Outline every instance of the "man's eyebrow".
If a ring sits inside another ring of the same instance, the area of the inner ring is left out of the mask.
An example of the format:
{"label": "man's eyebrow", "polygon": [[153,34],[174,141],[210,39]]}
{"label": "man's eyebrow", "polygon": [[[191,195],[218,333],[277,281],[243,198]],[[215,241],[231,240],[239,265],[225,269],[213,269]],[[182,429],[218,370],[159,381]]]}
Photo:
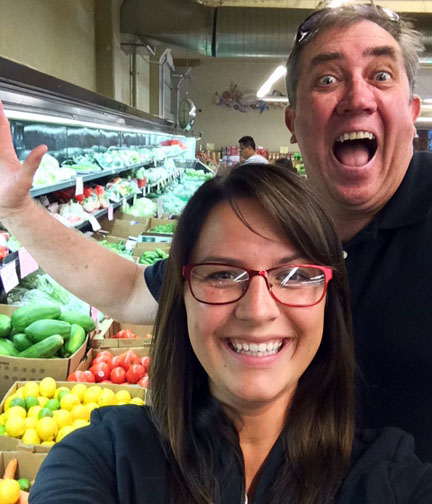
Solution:
{"label": "man's eyebrow", "polygon": [[368,48],[363,52],[364,57],[365,56],[387,56],[391,58],[396,60],[397,56],[395,48],[391,46],[385,45],[384,46],[380,46]]}
{"label": "man's eyebrow", "polygon": [[330,52],[326,53],[320,53],[316,55],[312,58],[310,62],[311,66],[317,66],[317,65],[331,61],[342,59],[344,58],[343,54],[342,54],[338,52]]}

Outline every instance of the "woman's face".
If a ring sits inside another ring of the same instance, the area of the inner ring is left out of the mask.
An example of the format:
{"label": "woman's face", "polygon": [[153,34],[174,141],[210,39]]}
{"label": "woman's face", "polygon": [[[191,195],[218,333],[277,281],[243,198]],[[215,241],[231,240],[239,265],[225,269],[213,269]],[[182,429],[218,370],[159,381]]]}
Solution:
{"label": "woman's face", "polygon": [[[322,337],[325,299],[313,307],[291,307],[280,304],[270,295],[264,278],[258,276],[253,278],[245,295],[236,302],[224,305],[210,305],[199,302],[192,295],[185,281],[184,293],[190,342],[198,359],[208,375],[211,393],[222,402],[240,411],[264,406],[276,402],[285,410],[296,388],[299,379],[309,365],[318,350]],[[211,211],[202,230],[189,263],[218,262],[233,264],[256,270],[270,269],[281,264],[309,263],[308,259],[304,257],[278,232],[275,224],[253,200],[245,199],[240,201],[240,209],[245,218],[262,236],[255,234],[240,221],[228,203],[221,203]],[[262,344],[282,345],[275,355],[253,356],[247,352],[234,351],[233,344]]]}

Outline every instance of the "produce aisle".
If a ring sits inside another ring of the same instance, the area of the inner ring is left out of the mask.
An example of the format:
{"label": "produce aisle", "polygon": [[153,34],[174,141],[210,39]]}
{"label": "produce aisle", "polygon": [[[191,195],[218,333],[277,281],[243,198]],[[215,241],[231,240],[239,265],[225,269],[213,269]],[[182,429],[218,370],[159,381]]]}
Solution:
{"label": "produce aisle", "polygon": [[[0,232],[0,297],[0,504],[27,503],[31,483],[50,448],[74,430],[89,425],[91,410],[107,405],[145,404],[148,385],[149,351],[153,327],[117,323],[74,296],[45,273],[15,238],[4,227]],[[105,111],[86,108],[86,104],[60,102],[51,96],[37,96],[37,113],[28,96],[23,112],[21,90],[0,90],[0,94],[9,118],[17,154],[21,160],[38,144],[45,143],[49,148],[36,175],[31,192],[32,196],[65,226],[74,227],[111,250],[134,262],[147,265],[168,257],[176,220],[190,197],[202,183],[214,174],[195,158],[195,139],[160,123],[150,124],[122,116],[122,128],[117,127],[120,118],[111,112],[107,121]],[[74,121],[68,119],[71,107],[74,111]],[[39,112],[42,101],[46,115]],[[49,116],[55,112],[55,121]]]}

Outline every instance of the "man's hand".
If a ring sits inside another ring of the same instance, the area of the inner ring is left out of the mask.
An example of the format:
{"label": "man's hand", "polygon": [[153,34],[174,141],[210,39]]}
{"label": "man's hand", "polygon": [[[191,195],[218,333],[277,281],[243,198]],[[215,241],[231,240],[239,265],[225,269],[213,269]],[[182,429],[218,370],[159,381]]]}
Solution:
{"label": "man's hand", "polygon": [[2,105],[0,101],[0,220],[13,213],[18,212],[24,208],[31,202],[30,191],[32,185],[33,177],[39,165],[43,155],[48,151],[46,145],[41,145],[32,150],[22,165],[16,155],[13,144],[9,122],[4,113]]}

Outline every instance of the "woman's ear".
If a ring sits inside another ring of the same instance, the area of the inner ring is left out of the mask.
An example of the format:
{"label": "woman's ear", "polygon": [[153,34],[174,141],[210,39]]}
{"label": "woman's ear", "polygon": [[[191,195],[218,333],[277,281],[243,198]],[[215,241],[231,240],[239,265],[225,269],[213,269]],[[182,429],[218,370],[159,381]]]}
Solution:
{"label": "woman's ear", "polygon": [[290,143],[293,144],[297,143],[297,141],[294,130],[295,114],[296,116],[295,109],[289,107],[288,105],[285,109],[285,123],[288,129],[291,133]]}

